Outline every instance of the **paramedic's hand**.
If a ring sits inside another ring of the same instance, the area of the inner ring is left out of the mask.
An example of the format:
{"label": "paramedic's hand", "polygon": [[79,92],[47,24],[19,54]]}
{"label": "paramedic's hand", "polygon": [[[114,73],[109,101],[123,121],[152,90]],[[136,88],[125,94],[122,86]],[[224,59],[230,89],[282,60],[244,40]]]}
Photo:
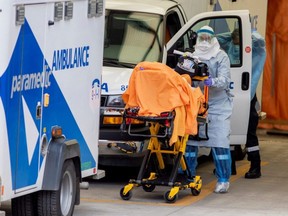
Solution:
{"label": "paramedic's hand", "polygon": [[204,85],[209,86],[207,87],[211,87],[213,85],[213,81],[210,75],[208,78],[209,79],[204,80]]}
{"label": "paramedic's hand", "polygon": [[190,52],[184,52],[183,56],[186,56],[192,58],[193,56],[194,55]]}

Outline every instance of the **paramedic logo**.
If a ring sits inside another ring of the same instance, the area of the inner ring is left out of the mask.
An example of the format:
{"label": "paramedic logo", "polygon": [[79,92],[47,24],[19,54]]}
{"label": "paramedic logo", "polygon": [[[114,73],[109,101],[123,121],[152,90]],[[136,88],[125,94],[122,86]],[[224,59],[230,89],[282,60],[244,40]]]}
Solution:
{"label": "paramedic logo", "polygon": [[92,101],[98,99],[99,99],[100,93],[100,81],[99,79],[95,79],[92,83],[91,95],[91,99]]}
{"label": "paramedic logo", "polygon": [[92,83],[92,85],[90,95],[90,105],[91,111],[92,109],[94,113],[97,113],[99,111],[100,103],[100,90],[101,92],[100,87],[100,81],[99,79],[95,79]]}

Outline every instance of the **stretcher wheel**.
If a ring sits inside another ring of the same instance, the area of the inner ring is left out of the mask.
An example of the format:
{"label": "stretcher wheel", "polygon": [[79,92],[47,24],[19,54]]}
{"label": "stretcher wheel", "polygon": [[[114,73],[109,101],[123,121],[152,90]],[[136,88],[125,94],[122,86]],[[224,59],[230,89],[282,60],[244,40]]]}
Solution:
{"label": "stretcher wheel", "polygon": [[156,186],[155,185],[145,184],[142,186],[144,191],[148,192],[152,192],[155,188]]}
{"label": "stretcher wheel", "polygon": [[132,196],[132,191],[130,191],[126,194],[125,195],[123,194],[124,190],[124,186],[120,191],[120,195],[123,200],[130,200]]}
{"label": "stretcher wheel", "polygon": [[165,191],[164,198],[167,203],[175,203],[178,198],[178,194],[177,194],[173,197],[171,198],[169,197],[170,191],[167,191],[166,193]]}
{"label": "stretcher wheel", "polygon": [[191,188],[191,192],[193,196],[198,196],[200,194],[201,190],[202,189],[198,190],[194,188]]}

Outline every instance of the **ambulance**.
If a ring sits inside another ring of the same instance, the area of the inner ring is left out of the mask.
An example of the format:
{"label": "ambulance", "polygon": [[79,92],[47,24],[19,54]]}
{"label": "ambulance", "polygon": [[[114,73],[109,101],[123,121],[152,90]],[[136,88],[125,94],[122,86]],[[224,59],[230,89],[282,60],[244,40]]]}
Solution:
{"label": "ambulance", "polygon": [[0,0],[0,30],[1,34],[0,45],[1,54],[0,59],[0,192],[0,204],[11,200],[12,215],[56,215],[69,216],[73,215],[74,206],[80,204],[80,184],[85,177],[100,177],[105,175],[98,170],[98,138],[101,91],[100,87],[101,79],[104,40],[102,32],[104,31],[104,2],[100,0],[79,0],[71,1],[39,0]]}
{"label": "ambulance", "polygon": [[[121,96],[128,86],[129,79],[133,69],[138,62],[145,61],[155,61],[164,63],[172,68],[176,67],[178,56],[174,54],[174,49],[182,52],[193,49],[193,39],[196,33],[202,26],[207,25],[211,26],[217,35],[221,35],[231,33],[235,28],[239,28],[240,36],[240,60],[236,63],[231,64],[231,71],[232,81],[230,84],[231,91],[234,95],[234,107],[232,118],[231,145],[238,145],[245,144],[248,124],[250,105],[251,62],[252,58],[251,51],[251,22],[250,15],[248,10],[236,10],[198,13],[187,21],[184,9],[189,10],[189,9],[176,1],[162,0],[107,0],[106,5],[103,68],[101,91],[100,140],[99,145],[99,164],[105,166],[140,166],[146,146],[145,138],[136,136],[132,137],[120,131],[120,126],[122,122],[121,114],[125,105],[122,100]],[[134,122],[133,130],[139,134],[147,132],[149,128],[139,122]],[[207,1],[201,1],[201,4],[207,4]]]}

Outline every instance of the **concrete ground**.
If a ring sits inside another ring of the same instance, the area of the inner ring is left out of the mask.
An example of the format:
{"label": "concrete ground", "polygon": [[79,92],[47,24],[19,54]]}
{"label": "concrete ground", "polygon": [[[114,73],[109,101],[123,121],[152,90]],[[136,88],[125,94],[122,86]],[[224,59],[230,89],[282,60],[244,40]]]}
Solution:
{"label": "concrete ground", "polygon": [[[237,174],[231,177],[230,189],[228,193],[224,194],[217,194],[213,193],[216,179],[212,172],[214,167],[212,161],[208,160],[200,164],[197,170],[203,181],[203,185],[202,190],[199,196],[195,196],[191,195],[190,189],[180,191],[178,200],[174,203],[170,204],[165,202],[163,195],[170,188],[163,186],[157,186],[153,192],[145,192],[141,187],[132,189],[133,197],[128,201],[122,200],[119,194],[121,188],[125,186],[130,178],[135,178],[138,170],[121,169],[107,170],[107,177],[101,180],[89,180],[90,186],[88,190],[81,190],[81,204],[75,207],[74,215],[77,216],[133,216],[151,215],[164,216],[189,216],[193,215],[218,216],[244,216],[288,216],[288,210],[287,202],[288,198],[288,171],[287,167],[288,163],[288,136],[284,134],[280,135],[268,134],[263,130],[258,131],[259,136],[262,160],[262,177],[258,179],[246,179],[243,177],[245,173],[249,168],[249,164],[246,159],[236,162],[237,168]],[[6,216],[11,215],[10,202],[4,202],[0,208],[6,211]]]}

